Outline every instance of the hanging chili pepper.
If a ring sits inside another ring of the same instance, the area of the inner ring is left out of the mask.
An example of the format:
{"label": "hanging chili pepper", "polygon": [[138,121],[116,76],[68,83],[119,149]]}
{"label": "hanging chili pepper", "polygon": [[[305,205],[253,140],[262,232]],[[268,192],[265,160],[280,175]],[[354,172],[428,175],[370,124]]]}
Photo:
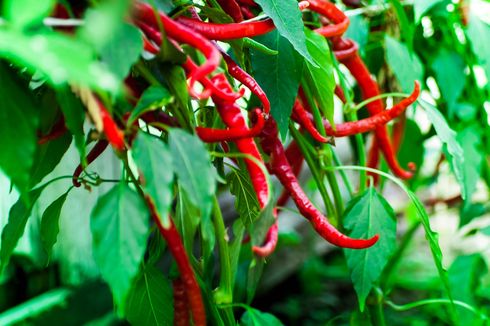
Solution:
{"label": "hanging chili pepper", "polygon": [[310,135],[318,142],[325,143],[329,142],[328,138],[321,135],[319,131],[316,128],[308,113],[298,99],[297,101],[296,99],[293,109],[291,118],[302,127],[307,130]]}
{"label": "hanging chili pepper", "polygon": [[169,216],[170,223],[169,227],[165,228],[159,215],[152,199],[147,195],[146,200],[151,216],[163,238],[164,238],[171,253],[179,269],[181,279],[184,286],[187,299],[195,326],[201,326],[206,325],[206,315],[201,293],[200,289],[189,261],[187,253],[184,247],[180,236],[172,219]]}
{"label": "hanging chili pepper", "polygon": [[223,130],[219,129],[200,127],[196,127],[196,132],[198,136],[202,141],[207,142],[215,142],[230,141],[234,141],[246,138],[253,138],[258,136],[264,127],[265,121],[264,117],[260,109],[255,109],[253,112],[256,118],[255,124],[252,128],[248,129],[242,129],[236,128]]}
{"label": "hanging chili pepper", "polygon": [[[363,99],[367,99],[381,95],[380,94],[378,84],[371,76],[369,71],[356,50],[352,55],[344,58],[341,61],[351,73],[361,89]],[[378,146],[386,160],[387,163],[393,173],[397,176],[403,179],[408,179],[412,177],[413,173],[405,170],[400,166],[389,137],[388,132],[385,126],[381,126],[375,129],[376,142],[374,146]],[[383,103],[379,98],[367,104],[367,109],[371,116],[384,111],[384,107]],[[342,38],[334,39],[333,45],[334,51],[340,50],[344,50],[355,43],[351,41],[346,43]],[[378,162],[375,161],[376,155],[372,154],[370,156],[374,159],[370,163],[375,165],[370,167],[376,168]]]}
{"label": "hanging chili pepper", "polygon": [[[189,91],[190,95],[198,99],[205,99],[209,97],[212,93],[216,96],[224,100],[233,101],[243,96],[245,90],[240,90],[240,92],[236,93],[232,91],[228,92],[225,92],[218,88],[205,76],[202,76],[198,81],[204,86],[204,90],[201,94],[195,92],[194,88],[189,85]],[[161,44],[163,39],[161,33],[154,28],[140,21],[136,21],[137,26],[154,42],[157,44]],[[186,60],[182,65],[184,69],[185,69],[190,79],[194,75],[198,74],[198,70],[201,69],[198,65],[193,62],[188,56]],[[175,44],[177,48],[179,46]]]}
{"label": "hanging chili pepper", "polygon": [[62,117],[52,128],[52,129],[48,134],[43,136],[38,140],[38,144],[41,145],[58,138],[65,134],[67,130],[64,117]]}
{"label": "hanging chili pepper", "polygon": [[174,308],[174,326],[190,326],[190,319],[188,303],[185,290],[185,286],[181,278],[178,278],[172,281],[173,290]]}
{"label": "hanging chili pepper", "polygon": [[376,243],[379,237],[378,234],[367,240],[353,239],[342,234],[329,223],[325,216],[320,213],[309,200],[303,191],[286,158],[282,144],[277,136],[278,134],[277,125],[273,119],[269,119],[266,123],[261,139],[262,149],[270,155],[270,172],[277,177],[286,190],[290,192],[292,198],[301,214],[309,221],[317,233],[330,243],[337,246],[345,248],[360,249],[370,247]]}
{"label": "hanging chili pepper", "polygon": [[[228,128],[246,130],[248,127],[239,107],[235,102],[224,101],[216,97],[212,97],[218,111],[223,121]],[[269,200],[269,189],[266,176],[260,167],[252,160],[245,158],[245,163],[249,172],[253,186],[259,202],[261,209],[265,207]],[[253,139],[251,138],[244,138],[235,141],[236,146],[240,152],[250,155],[260,162],[264,162]],[[224,74],[219,74],[213,77],[213,83],[226,92],[232,90]]]}
{"label": "hanging chili pepper", "polygon": [[[106,139],[102,139],[96,143],[92,149],[88,154],[86,158],[86,161],[87,165],[91,164],[94,160],[98,158],[105,150],[108,147],[109,143]],[[82,186],[81,185],[81,181],[80,183],[79,178],[84,169],[81,162],[76,168],[73,174],[72,180],[73,186],[78,187]]]}
{"label": "hanging chili pepper", "polygon": [[[220,62],[220,57],[219,52],[217,49],[209,40],[193,30],[171,19],[162,12],[158,11],[158,18],[162,25],[167,36],[179,42],[186,43],[199,50],[203,53],[207,60],[204,64],[197,69],[193,71],[190,77],[189,87],[193,91],[195,82],[200,80],[204,77],[216,70]],[[156,18],[154,8],[147,4],[140,2],[135,2],[134,7],[134,14],[137,24],[143,23],[145,25],[149,25],[158,32],[159,27],[159,23]],[[157,44],[161,44],[161,35],[160,38],[160,43],[153,39]]]}
{"label": "hanging chili pepper", "polygon": [[253,253],[260,257],[264,258],[270,256],[274,252],[277,245],[278,239],[278,226],[277,222],[278,216],[277,210],[278,209],[274,208],[272,213],[274,218],[274,223],[269,229],[266,235],[263,245],[259,246],[252,246]]}
{"label": "hanging chili pepper", "polygon": [[103,131],[107,139],[114,149],[118,151],[122,151],[125,149],[124,134],[119,128],[107,110],[99,99],[96,99],[99,107],[100,112],[100,116],[103,124]]}

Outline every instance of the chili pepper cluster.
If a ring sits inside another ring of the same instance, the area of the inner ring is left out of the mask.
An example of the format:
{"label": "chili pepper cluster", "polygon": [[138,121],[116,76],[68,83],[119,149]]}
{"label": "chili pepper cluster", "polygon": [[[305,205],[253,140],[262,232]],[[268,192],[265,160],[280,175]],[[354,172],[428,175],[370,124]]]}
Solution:
{"label": "chili pepper cluster", "polygon": [[[203,21],[192,6],[180,17],[171,17],[147,4],[140,2],[133,2],[131,22],[142,31],[145,51],[157,55],[163,42],[168,42],[185,55],[181,45],[185,44],[199,51],[207,60],[199,66],[188,55],[182,64],[188,80],[188,92],[195,100],[211,100],[226,129],[217,129],[203,126],[195,127],[195,133],[203,142],[220,144],[224,151],[228,151],[231,143],[241,153],[246,155],[244,162],[261,209],[265,208],[272,199],[267,176],[261,165],[266,166],[269,173],[277,177],[284,189],[274,206],[283,206],[290,197],[302,216],[306,218],[317,233],[331,244],[345,248],[361,249],[373,246],[378,241],[378,234],[369,239],[353,239],[343,234],[330,224],[327,218],[314,206],[301,187],[298,177],[303,161],[301,150],[293,140],[286,149],[279,137],[276,121],[270,114],[271,105],[267,96],[255,79],[241,67],[218,45],[217,41],[228,41],[267,34],[276,27],[271,19],[255,20],[255,14],[259,9],[254,0],[219,0],[220,7],[235,21],[226,25]],[[332,125],[324,118],[323,122],[327,137],[323,135],[316,129],[310,105],[301,87],[293,107],[291,119],[306,133],[319,143],[326,143],[330,141],[329,137],[345,137],[368,132],[374,132],[374,140],[370,149],[368,167],[376,168],[382,154],[393,174],[403,179],[410,179],[414,172],[400,166],[386,124],[402,114],[406,108],[416,101],[420,93],[420,85],[416,83],[412,94],[387,111],[381,101],[379,88],[360,56],[355,42],[343,36],[349,25],[349,18],[334,4],[325,0],[308,0],[299,2],[300,10],[314,12],[320,15],[323,26],[313,30],[329,40],[337,60],[346,67],[359,86],[363,99],[376,98],[367,104],[369,117],[361,120]],[[206,318],[200,290],[179,234],[171,219],[169,227],[163,225],[151,198],[147,195],[146,200],[152,216],[178,266],[181,277],[174,282],[174,294],[177,322],[187,326],[191,317],[195,325],[205,325]],[[85,105],[99,111],[93,119],[97,128],[105,137],[101,138],[85,159],[88,164],[94,161],[110,144],[117,153],[130,149],[136,128],[128,128],[126,119],[118,120],[111,116],[99,99],[80,96]],[[274,207],[273,214],[276,221],[269,230],[262,245],[252,247],[253,252],[260,257],[266,257],[273,253],[278,241],[278,210]],[[260,100],[261,107],[251,110],[248,119],[243,113],[237,101],[245,94],[243,89],[235,90],[228,78],[233,78],[247,88]],[[139,118],[148,124],[156,122],[168,126],[179,127],[179,122],[172,116],[163,111],[144,113]],[[129,75],[125,81],[134,102],[145,90]],[[62,122],[48,135],[39,139],[40,144],[61,135],[67,129]],[[77,187],[81,186],[79,178],[83,170],[81,163],[73,173],[73,184]],[[341,88],[337,86],[335,93],[341,100],[346,101]],[[219,71],[219,66],[224,62],[228,75]]]}

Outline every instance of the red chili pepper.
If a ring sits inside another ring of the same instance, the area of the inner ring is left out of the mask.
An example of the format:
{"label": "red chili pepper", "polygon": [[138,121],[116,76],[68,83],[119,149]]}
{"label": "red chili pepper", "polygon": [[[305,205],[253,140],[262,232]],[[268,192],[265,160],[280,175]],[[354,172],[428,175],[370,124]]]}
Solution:
{"label": "red chili pepper", "polygon": [[[200,99],[204,99],[209,97],[212,93],[224,100],[228,100],[233,101],[243,96],[245,90],[241,90],[239,93],[229,92],[225,92],[218,88],[205,76],[202,76],[198,81],[204,86],[204,90],[201,94],[197,93],[191,85],[189,85],[189,93],[194,97]],[[162,44],[162,36],[160,32],[154,28],[141,21],[135,21],[136,25],[154,42],[157,44]],[[196,75],[201,68],[196,64],[188,57],[182,66],[185,69],[189,76],[191,78]]]}
{"label": "red chili pepper", "polygon": [[[238,105],[234,102],[224,101],[219,98],[213,96],[213,100],[220,115],[224,123],[231,129],[239,129],[244,130],[248,128],[245,120]],[[260,207],[264,208],[267,204],[269,200],[269,189],[266,176],[260,167],[252,160],[245,158],[245,163],[249,172],[253,186],[259,202]],[[245,138],[235,141],[236,146],[240,152],[250,155],[260,162],[263,162],[262,158],[254,141],[252,138]],[[223,74],[217,74],[213,79],[213,83],[225,91],[231,91],[231,87]]]}
{"label": "red chili pepper", "polygon": [[376,243],[379,237],[378,235],[366,240],[354,239],[342,234],[330,224],[326,218],[312,204],[303,191],[299,183],[286,158],[283,146],[277,136],[278,135],[277,126],[273,119],[269,119],[266,123],[261,139],[261,143],[264,151],[269,154],[271,158],[270,167],[271,173],[275,174],[286,190],[290,192],[292,198],[301,214],[310,221],[316,232],[326,240],[334,245],[345,248],[360,249],[370,247]]}
{"label": "red chili pepper", "polygon": [[222,56],[227,64],[229,74],[234,78],[247,87],[254,95],[258,97],[261,102],[263,106],[264,113],[268,115],[270,111],[270,102],[266,94],[260,86],[253,77],[252,77],[237,64],[233,60],[230,56],[228,56],[225,52],[221,51]]}
{"label": "red chili pepper", "polygon": [[329,139],[321,135],[319,131],[316,128],[313,121],[312,121],[310,116],[299,100],[296,100],[293,109],[291,118],[296,122],[302,127],[307,130],[310,135],[318,142],[325,143],[329,142]]}
{"label": "red chili pepper", "polygon": [[273,30],[275,26],[271,18],[259,21],[245,22],[239,23],[221,24],[206,22],[202,22],[195,19],[184,17],[180,17],[176,20],[181,24],[201,34],[209,39],[216,40],[227,40],[240,39],[246,37],[253,37],[265,34]]}
{"label": "red chili pepper", "polygon": [[338,85],[337,84],[334,90],[334,94],[339,98],[341,102],[345,104],[347,102],[343,89]]}
{"label": "red chili pepper", "polygon": [[[92,149],[88,154],[86,158],[87,165],[91,164],[91,163],[101,155],[109,145],[108,141],[104,139],[101,139],[96,143]],[[81,185],[79,178],[84,169],[84,168],[81,163],[76,167],[76,168],[73,174],[72,181],[73,185],[76,187],[80,187]]]}
{"label": "red chili pepper", "polygon": [[239,23],[239,22],[243,21],[243,17],[242,13],[238,4],[235,0],[217,0],[219,4],[222,8],[235,22]]}
{"label": "red chili pepper", "polygon": [[318,13],[328,18],[335,25],[330,25],[324,26],[315,30],[317,33],[326,37],[339,36],[344,34],[348,27],[350,22],[347,16],[331,2],[323,0],[308,0],[309,4],[309,9]]}
{"label": "red chili pepper", "polygon": [[[159,19],[165,31],[166,35],[176,41],[186,43],[199,50],[203,53],[207,60],[204,64],[194,71],[190,77],[190,82],[189,86],[192,90],[195,82],[200,80],[204,77],[213,72],[219,66],[220,60],[219,52],[217,49],[209,40],[193,30],[171,19],[162,12],[158,11],[158,15]],[[153,7],[145,3],[135,2],[134,7],[134,14],[137,21],[143,22],[158,31],[159,25]],[[161,36],[160,41],[156,43],[161,44]]]}
{"label": "red chili pepper", "polygon": [[255,2],[254,0],[237,0],[237,1],[239,4],[253,7],[257,7],[258,6]]}
{"label": "red chili pepper", "polygon": [[201,293],[200,289],[191,266],[180,236],[171,218],[170,221],[170,225],[167,229],[163,225],[161,219],[151,198],[147,196],[146,201],[151,215],[161,234],[166,241],[169,249],[172,255],[175,260],[181,275],[182,282],[184,286],[187,299],[192,314],[192,318],[196,326],[201,326],[206,325],[206,315]]}
{"label": "red chili pepper", "polygon": [[253,138],[258,136],[261,132],[265,124],[265,120],[263,115],[260,109],[255,109],[253,112],[257,120],[254,126],[250,129],[241,129],[237,128],[227,129],[226,130],[210,128],[200,127],[196,127],[196,132],[199,138],[203,141],[208,143],[213,142],[234,141],[246,138]]}
{"label": "red chili pepper", "polygon": [[[380,95],[378,84],[371,76],[369,71],[356,50],[352,55],[342,59],[341,61],[351,73],[356,80],[361,90],[364,99],[368,99]],[[400,166],[390,140],[386,126],[375,128],[376,144],[382,152],[391,171],[397,176],[403,179],[408,179],[412,177],[413,173],[405,170]],[[384,106],[380,98],[367,104],[367,108],[370,114],[373,115],[384,111]],[[349,43],[354,44],[352,41],[346,42],[340,38],[334,40],[333,47],[335,52],[337,49],[344,50],[349,47]],[[375,159],[376,155],[370,155]],[[370,163],[378,163],[373,161]],[[376,167],[377,165],[370,167]]]}
{"label": "red chili pepper", "polygon": [[38,140],[38,144],[41,145],[58,138],[62,136],[67,131],[67,127],[66,127],[64,118],[62,117],[52,128],[52,130],[47,135],[43,136]]}
{"label": "red chili pepper", "polygon": [[173,288],[174,310],[174,326],[190,326],[190,319],[188,303],[186,295],[185,286],[180,277],[172,281]]}
{"label": "red chili pepper", "polygon": [[275,221],[273,225],[269,229],[266,235],[263,246],[253,246],[252,249],[253,253],[260,257],[264,258],[270,256],[274,252],[277,245],[278,239],[278,226],[277,221],[278,215],[277,210],[275,207],[273,210],[273,214]]}
{"label": "red chili pepper", "polygon": [[103,124],[103,131],[107,139],[114,149],[118,151],[122,151],[125,149],[124,134],[119,128],[109,113],[100,100],[96,99],[99,107],[100,116]]}

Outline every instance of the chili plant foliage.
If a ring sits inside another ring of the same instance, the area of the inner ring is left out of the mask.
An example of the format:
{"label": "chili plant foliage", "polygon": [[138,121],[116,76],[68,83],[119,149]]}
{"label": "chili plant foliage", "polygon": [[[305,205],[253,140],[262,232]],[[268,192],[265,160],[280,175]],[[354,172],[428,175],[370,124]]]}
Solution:
{"label": "chili plant foliage", "polygon": [[[103,280],[109,285],[118,317],[137,325],[282,325],[277,316],[252,308],[261,273],[274,261],[275,251],[287,246],[281,225],[294,217],[283,210],[288,203],[307,221],[318,239],[344,249],[343,266],[347,269],[359,304],[336,308],[328,318],[384,325],[386,319],[400,325],[396,312],[434,304],[445,308],[425,312],[426,319],[444,323],[485,324],[489,289],[478,276],[462,277],[463,262],[480,266],[481,257],[448,253],[433,230],[426,210],[445,198],[417,198],[416,191],[435,187],[445,165],[453,172],[457,193],[445,203],[460,203],[459,226],[463,228],[487,212],[487,206],[472,194],[485,185],[490,186],[489,158],[490,27],[488,3],[480,1],[329,1],[325,0],[107,1],[3,0],[0,21],[0,167],[19,199],[11,208],[1,236],[0,267],[6,273],[39,198],[57,181],[68,178],[71,182],[42,213],[38,234],[46,260],[56,263],[55,244],[63,226],[59,222],[69,200],[108,184],[94,206],[84,208],[91,229],[93,257]],[[423,301],[396,304],[391,300],[400,298],[397,273],[411,278],[410,269],[402,270],[422,224],[437,280],[434,291],[421,291]],[[114,159],[115,179],[99,176],[94,161]],[[223,215],[221,198],[227,193],[233,194],[236,216]],[[298,177],[304,164],[312,181],[307,189]],[[405,204],[395,210],[389,205],[395,191]],[[74,171],[69,177],[55,174],[60,163]],[[73,137],[77,155],[66,154]],[[294,319],[285,312],[278,313],[285,323]]]}

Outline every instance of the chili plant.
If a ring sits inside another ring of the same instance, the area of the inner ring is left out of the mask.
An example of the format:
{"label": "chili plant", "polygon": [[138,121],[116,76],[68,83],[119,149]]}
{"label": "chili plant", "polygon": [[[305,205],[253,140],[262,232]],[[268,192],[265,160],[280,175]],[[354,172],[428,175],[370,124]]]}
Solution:
{"label": "chili plant", "polygon": [[[470,318],[475,325],[488,322],[482,303],[489,298],[471,293],[472,280],[458,286],[453,267],[447,272],[451,254],[432,229],[426,209],[449,199],[417,197],[415,191],[435,188],[448,165],[459,188],[451,200],[460,204],[459,227],[464,227],[486,213],[487,205],[474,200],[478,184],[490,185],[488,167],[489,48],[481,42],[490,36],[490,27],[476,8],[489,11],[481,1],[336,1],[319,0],[135,1],[62,1],[4,0],[0,25],[0,80],[1,111],[0,166],[18,199],[11,209],[1,237],[0,266],[3,272],[13,271],[11,259],[40,198],[57,182],[70,181],[60,196],[44,209],[37,232],[42,248],[38,259],[54,263],[62,213],[70,210],[67,199],[104,188],[93,207],[85,207],[90,222],[91,246],[99,275],[109,286],[118,317],[136,325],[159,324],[189,325],[282,324],[274,315],[252,308],[262,274],[278,250],[286,249],[282,227],[287,219],[305,219],[316,239],[344,251],[340,258],[357,296],[357,306],[330,316],[332,323],[346,317],[352,324],[361,319],[376,325],[400,321],[392,313],[437,303],[446,308],[428,316],[440,322],[458,324]],[[423,229],[436,275],[438,289],[419,302],[395,304],[398,286],[396,273],[408,273],[401,269],[421,225]],[[232,193],[236,215],[223,214],[223,197]],[[101,175],[99,161],[115,162],[111,178]],[[404,203],[396,212],[389,204],[394,188]],[[428,159],[434,141],[439,144],[437,164]],[[70,176],[56,174],[58,164],[72,169]],[[73,139],[77,155],[65,154]],[[300,179],[304,171],[312,181],[307,186]],[[291,315],[278,313],[285,322],[292,322]],[[465,258],[460,254],[452,266]],[[298,214],[292,217],[286,205]]]}

